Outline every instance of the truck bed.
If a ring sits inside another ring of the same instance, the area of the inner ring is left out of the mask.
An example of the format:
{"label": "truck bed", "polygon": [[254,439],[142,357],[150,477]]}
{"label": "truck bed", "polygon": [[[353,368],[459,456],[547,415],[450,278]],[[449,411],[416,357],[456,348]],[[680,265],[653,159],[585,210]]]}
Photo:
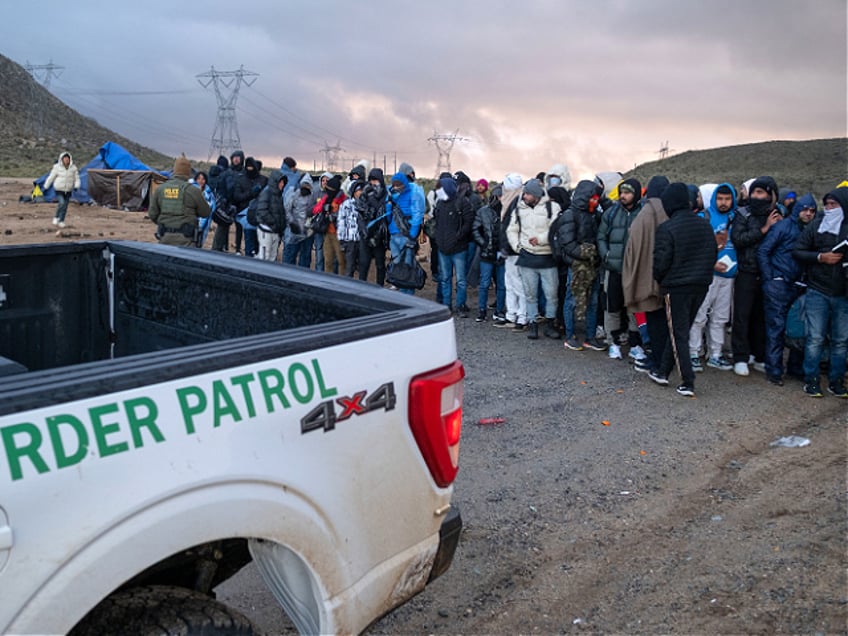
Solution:
{"label": "truck bed", "polygon": [[344,277],[215,252],[120,241],[95,241],[74,243],[0,247],[0,415],[210,371],[407,329],[447,319],[450,313],[444,306]]}

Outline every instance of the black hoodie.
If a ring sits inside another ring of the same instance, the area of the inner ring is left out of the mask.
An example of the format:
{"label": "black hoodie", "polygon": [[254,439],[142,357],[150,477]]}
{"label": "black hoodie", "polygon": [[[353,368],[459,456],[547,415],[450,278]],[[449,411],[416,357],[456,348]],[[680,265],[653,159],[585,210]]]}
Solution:
{"label": "black hoodie", "polygon": [[596,194],[600,194],[601,187],[593,181],[581,180],[571,194],[571,200],[570,204],[563,213],[562,222],[558,230],[559,242],[562,247],[567,265],[581,259],[581,252],[580,245],[584,243],[596,244],[599,221],[599,216],[589,210],[589,205],[591,197]]}
{"label": "black hoodie", "polygon": [[[755,274],[759,274],[759,266],[757,258],[757,249],[764,236],[762,229],[766,222],[770,213],[775,209],[778,192],[777,184],[772,177],[759,177],[753,182],[748,190],[749,194],[748,205],[738,209],[731,228],[731,238],[737,253],[738,270],[744,272]],[[753,203],[749,195],[758,186],[772,194],[772,201],[769,205]]]}
{"label": "black hoodie", "polygon": [[843,256],[843,261],[834,265],[818,262],[819,253],[832,251],[833,247],[844,240],[848,240],[848,187],[840,187],[830,192],[825,198],[833,198],[839,202],[843,211],[843,219],[838,235],[818,232],[823,219],[823,215],[818,216],[804,228],[793,251],[793,257],[806,266],[809,288],[831,297],[848,295],[848,268],[842,267],[848,260],[848,254]]}

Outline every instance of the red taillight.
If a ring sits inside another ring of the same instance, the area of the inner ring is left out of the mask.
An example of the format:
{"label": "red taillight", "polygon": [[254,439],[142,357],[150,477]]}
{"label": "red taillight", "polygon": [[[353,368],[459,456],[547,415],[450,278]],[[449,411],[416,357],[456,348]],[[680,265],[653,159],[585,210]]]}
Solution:
{"label": "red taillight", "polygon": [[461,434],[464,367],[461,362],[457,361],[449,366],[414,377],[411,381],[409,392],[409,411],[408,418],[413,435],[434,480],[439,487],[446,487],[452,483],[455,478],[458,468],[459,443]]}

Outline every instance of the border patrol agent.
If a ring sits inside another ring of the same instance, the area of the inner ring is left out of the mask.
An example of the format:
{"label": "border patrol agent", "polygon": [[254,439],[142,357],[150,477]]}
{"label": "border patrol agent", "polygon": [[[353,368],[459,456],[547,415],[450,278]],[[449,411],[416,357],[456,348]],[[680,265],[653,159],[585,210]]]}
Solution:
{"label": "border patrol agent", "polygon": [[192,171],[189,160],[183,155],[175,160],[172,178],[159,186],[151,198],[147,216],[158,225],[156,235],[161,244],[180,246],[196,246],[195,238],[198,227],[198,217],[209,217],[211,211],[200,190],[187,183]]}

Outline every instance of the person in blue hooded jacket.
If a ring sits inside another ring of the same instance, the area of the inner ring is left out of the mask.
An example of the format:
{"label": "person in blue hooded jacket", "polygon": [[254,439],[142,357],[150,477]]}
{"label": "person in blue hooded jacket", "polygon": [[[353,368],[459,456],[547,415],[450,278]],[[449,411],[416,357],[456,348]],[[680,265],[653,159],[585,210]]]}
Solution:
{"label": "person in blue hooded jacket", "polygon": [[812,194],[807,194],[799,199],[791,214],[774,225],[757,248],[757,257],[762,279],[764,310],[766,325],[766,337],[765,364],[767,379],[772,385],[783,386],[783,368],[784,337],[788,312],[802,289],[803,266],[794,258],[792,253],[804,227],[813,220],[817,211],[816,203]]}
{"label": "person in blue hooded jacket", "polygon": [[725,327],[730,319],[734,288],[734,282],[737,272],[737,255],[730,233],[731,227],[736,211],[737,202],[735,189],[728,183],[721,183],[713,191],[708,208],[703,211],[703,215],[710,223],[713,229],[718,250],[717,261],[714,267],[713,280],[691,328],[689,337],[691,362],[694,370],[698,372],[704,370],[699,357],[704,331],[707,327],[707,366],[724,371],[733,369],[733,363],[724,357],[722,353],[725,338]]}
{"label": "person in blue hooded jacket", "polygon": [[[405,174],[398,172],[391,179],[391,196],[387,204],[387,213],[389,233],[390,234],[389,245],[393,261],[399,259],[405,247],[411,248],[407,252],[407,258],[414,258],[417,247],[417,238],[424,218],[424,207],[418,204],[416,193]],[[400,289],[404,294],[415,294],[413,289]]]}

